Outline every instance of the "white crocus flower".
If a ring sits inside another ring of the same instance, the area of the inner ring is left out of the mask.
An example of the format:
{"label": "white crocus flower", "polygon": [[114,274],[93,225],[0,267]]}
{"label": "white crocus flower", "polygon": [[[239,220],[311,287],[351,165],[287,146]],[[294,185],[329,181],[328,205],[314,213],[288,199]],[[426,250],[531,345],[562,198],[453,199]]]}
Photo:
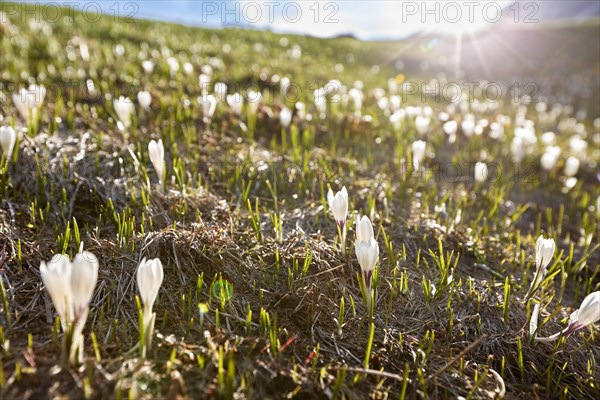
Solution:
{"label": "white crocus flower", "polygon": [[124,96],[120,96],[117,100],[114,100],[114,108],[118,118],[121,123],[123,128],[128,128],[131,124],[131,116],[134,112],[134,106],[133,102]]}
{"label": "white crocus flower", "polygon": [[339,233],[342,252],[345,255],[346,227],[346,223],[348,208],[348,194],[345,186],[334,195],[332,189],[330,188],[327,195],[328,204],[332,212],[337,224],[339,228]]}
{"label": "white crocus flower", "polygon": [[151,347],[152,332],[154,327],[155,315],[153,312],[153,306],[158,294],[159,289],[162,284],[164,276],[163,267],[160,259],[147,260],[144,258],[140,263],[136,274],[138,289],[140,293],[140,297],[143,304],[143,326],[145,341],[145,345],[142,351],[145,356],[145,349]]}
{"label": "white crocus flower", "polygon": [[357,215],[355,225],[357,241],[363,241],[367,242],[374,237],[374,232],[372,224],[370,220],[367,216],[363,216],[360,219]]}
{"label": "white crocus flower", "polygon": [[547,272],[547,268],[551,261],[554,255],[556,247],[555,241],[552,239],[545,239],[541,234],[536,241],[536,251],[535,255],[536,271],[534,279],[531,284],[528,295],[528,297],[536,291],[543,280]]}
{"label": "white crocus flower", "polygon": [[374,237],[370,237],[367,241],[357,239],[355,243],[355,253],[361,267],[365,281],[366,289],[367,306],[370,308],[371,294],[371,286],[372,274],[379,257],[379,246]]}
{"label": "white crocus flower", "polygon": [[63,349],[65,357],[72,363],[81,363],[83,359],[83,329],[88,316],[89,306],[98,277],[98,259],[91,253],[82,250],[71,262],[65,254],[57,254],[48,263],[42,262],[40,266],[40,275],[60,318],[62,328],[71,339],[70,344],[66,341]]}
{"label": "white crocus flower", "polygon": [[141,91],[137,93],[137,98],[140,105],[143,109],[149,109],[151,104],[152,98],[151,93],[147,91]]}
{"label": "white crocus flower", "polygon": [[412,157],[413,167],[415,171],[419,170],[421,164],[425,156],[426,150],[426,142],[420,140],[416,140],[418,141],[413,142],[411,147],[412,149]]}
{"label": "white crocus flower", "polygon": [[203,119],[205,123],[210,123],[214,114],[216,109],[217,103],[216,97],[210,94],[209,95],[203,96],[198,97],[198,101],[202,107],[203,111]]}
{"label": "white crocus flower", "polygon": [[165,168],[164,149],[162,139],[159,139],[159,141],[151,140],[148,146],[149,157],[158,176],[159,182],[160,187],[163,188]]}
{"label": "white crocus flower", "polygon": [[15,130],[10,126],[2,126],[0,129],[0,146],[2,150],[4,156],[8,161],[13,153],[14,147],[16,143],[17,137]]}
{"label": "white crocus flower", "polygon": [[572,177],[576,175],[578,171],[580,164],[580,162],[578,158],[571,156],[566,160],[564,169],[564,173],[566,177]]}
{"label": "white crocus flower", "polygon": [[21,88],[18,92],[13,94],[13,102],[24,120],[28,123],[36,120],[39,114],[39,110],[44,101],[46,93],[45,86],[32,84],[27,89]]}
{"label": "white crocus flower", "polygon": [[569,325],[564,330],[549,337],[539,337],[535,338],[537,341],[548,342],[554,341],[563,336],[567,337],[576,332],[588,326],[600,321],[600,291],[596,291],[588,295],[582,302],[578,310],[574,311],[570,316]]}
{"label": "white crocus flower", "polygon": [[584,299],[579,309],[574,312],[570,315],[570,323],[567,329],[569,333],[572,333],[579,330],[600,320],[600,291],[598,291],[590,294]]}
{"label": "white crocus flower", "polygon": [[487,179],[488,173],[488,168],[486,164],[482,162],[477,162],[474,167],[474,178],[476,182],[483,182]]}

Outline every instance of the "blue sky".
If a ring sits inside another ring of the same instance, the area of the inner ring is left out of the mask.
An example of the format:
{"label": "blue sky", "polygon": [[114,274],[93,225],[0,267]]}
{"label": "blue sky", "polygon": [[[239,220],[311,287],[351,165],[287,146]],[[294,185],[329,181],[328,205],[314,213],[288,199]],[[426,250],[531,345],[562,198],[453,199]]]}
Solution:
{"label": "blue sky", "polygon": [[53,1],[25,0],[30,3],[48,3],[83,9],[89,12],[100,9],[106,14],[162,20],[200,26],[215,27],[236,25],[259,29],[270,29],[276,32],[306,34],[322,37],[350,34],[365,40],[400,38],[422,31],[451,33],[494,28],[501,16],[505,22],[521,24],[534,23],[553,13],[558,15],[565,14],[564,9],[580,3],[577,13],[587,12],[590,7],[595,14],[600,3],[596,0],[520,2],[515,9],[515,0],[480,0],[476,1],[448,0],[411,1],[407,0],[295,0],[133,0],[57,0]]}

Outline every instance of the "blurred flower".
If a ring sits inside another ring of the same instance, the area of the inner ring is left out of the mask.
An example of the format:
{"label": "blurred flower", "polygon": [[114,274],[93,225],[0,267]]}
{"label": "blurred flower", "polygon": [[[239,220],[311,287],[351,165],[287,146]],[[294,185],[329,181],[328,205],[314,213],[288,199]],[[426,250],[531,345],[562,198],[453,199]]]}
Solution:
{"label": "blurred flower", "polygon": [[364,98],[363,94],[361,90],[355,88],[351,88],[348,93],[348,95],[352,101],[353,103],[354,110],[356,115],[360,115],[363,103],[363,98]]}
{"label": "blurred flower", "polygon": [[12,153],[13,155],[13,150],[16,143],[17,136],[15,130],[10,126],[2,126],[0,129],[0,145],[3,154],[7,160],[10,160]]}
{"label": "blurred flower", "polygon": [[190,75],[193,73],[194,69],[192,64],[188,62],[185,62],[183,66],[183,68],[184,74],[189,75]]}
{"label": "blurred flower", "polygon": [[474,168],[474,178],[476,182],[483,182],[487,179],[488,173],[488,169],[486,164],[482,162],[476,162]]}
{"label": "blurred flower", "polygon": [[541,139],[542,143],[548,146],[553,145],[555,141],[556,136],[553,132],[549,131],[547,132],[546,132],[541,135]]}
{"label": "blurred flower", "polygon": [[147,74],[151,74],[153,72],[155,64],[154,63],[152,60],[145,60],[143,61],[142,62],[142,68],[143,68],[145,73]]}
{"label": "blurred flower", "polygon": [[235,115],[239,116],[240,115],[242,111],[243,102],[243,98],[239,93],[235,93],[230,95],[226,95],[226,99],[227,103]]}
{"label": "blurred flower", "polygon": [[200,74],[199,77],[199,84],[201,91],[202,95],[205,96],[208,92],[208,88],[210,84],[211,79],[209,75],[207,74]]}
{"label": "blurred flower", "polygon": [[144,343],[145,345],[142,351],[145,356],[145,349],[151,347],[152,336],[154,327],[155,315],[153,312],[153,306],[164,277],[163,267],[160,259],[147,260],[144,258],[139,264],[137,272],[137,283],[143,305],[143,319]]}
{"label": "blurred flower", "polygon": [[285,77],[283,77],[280,82],[281,94],[282,98],[285,100],[287,96],[287,94],[291,86],[291,82],[289,78]]}
{"label": "blurred flower", "polygon": [[163,188],[164,176],[165,170],[164,149],[162,140],[161,138],[158,142],[151,140],[148,147],[149,156],[158,177],[160,187]]}
{"label": "blurred flower", "polygon": [[412,143],[412,157],[413,167],[415,171],[418,170],[425,156],[426,150],[426,141],[418,140]]}
{"label": "blurred flower", "polygon": [[580,164],[580,162],[578,158],[571,156],[565,161],[564,173],[566,177],[572,177],[576,175],[578,171]]}
{"label": "blurred flower", "polygon": [[343,255],[345,252],[346,230],[346,223],[348,208],[348,194],[346,189],[344,185],[344,187],[334,195],[334,194],[331,188],[329,190],[327,196],[328,203],[334,217],[339,228],[340,243]]}
{"label": "blurred flower", "polygon": [[326,102],[325,91],[322,87],[318,89],[314,90],[313,94],[314,96],[314,103],[318,113],[319,113],[321,119],[325,118],[326,110]]}
{"label": "blurred flower", "polygon": [[214,88],[214,94],[216,99],[220,102],[222,102],[226,100],[227,92],[228,88],[226,84],[222,82],[216,82]]}
{"label": "blurred flower", "polygon": [[167,64],[168,64],[171,76],[172,77],[174,77],[177,73],[179,69],[179,62],[173,57],[169,57],[167,60]]}
{"label": "blurred flower", "polygon": [[205,123],[209,123],[211,121],[217,106],[217,101],[214,96],[209,94],[210,95],[202,96],[198,97],[198,103],[202,106],[203,112],[203,119]]}
{"label": "blurred flower", "polygon": [[44,101],[46,93],[45,86],[32,84],[27,89],[21,88],[18,92],[13,94],[13,101],[18,111],[27,123],[37,120],[39,114],[39,110]]}
{"label": "blurred flower", "polygon": [[[88,315],[89,305],[98,277],[98,259],[91,253],[82,250],[71,262],[66,254],[57,254],[47,263],[42,261],[40,267],[40,275],[60,318],[62,328],[66,335],[63,350],[65,358],[72,363],[80,363],[83,359],[83,337],[82,332]],[[70,343],[67,338],[71,338]]]}
{"label": "blurred flower", "polygon": [[295,105],[296,110],[296,114],[298,118],[300,121],[304,121],[306,117],[305,106],[305,104],[301,102],[297,102]]}
{"label": "blurred flower", "polygon": [[131,125],[131,116],[134,112],[134,106],[133,102],[124,96],[120,96],[118,100],[114,100],[114,108],[116,113],[119,120],[125,129]]}
{"label": "blurred flower", "polygon": [[427,133],[429,129],[430,122],[430,118],[425,116],[419,115],[417,115],[415,121],[415,128],[420,135],[423,135]]}
{"label": "blurred flower", "polygon": [[151,93],[147,91],[139,91],[137,95],[138,101],[140,105],[143,109],[149,109],[152,99]]}
{"label": "blurred flower", "polygon": [[475,122],[472,115],[471,114],[471,118],[467,118],[462,121],[461,123],[461,127],[463,132],[466,137],[470,137],[473,135],[475,127]]}
{"label": "blurred flower", "polygon": [[583,139],[578,136],[572,136],[569,142],[569,146],[571,151],[577,158],[585,160],[584,159],[586,158],[587,142],[587,141]]}
{"label": "blurred flower", "polygon": [[260,92],[256,92],[252,90],[249,90],[247,95],[248,103],[250,111],[255,115],[257,111],[260,103],[262,99],[262,93]]}
{"label": "blurred flower", "polygon": [[287,128],[291,125],[292,119],[292,114],[290,110],[287,107],[283,106],[284,107],[280,110],[279,117],[279,121],[283,128]]}

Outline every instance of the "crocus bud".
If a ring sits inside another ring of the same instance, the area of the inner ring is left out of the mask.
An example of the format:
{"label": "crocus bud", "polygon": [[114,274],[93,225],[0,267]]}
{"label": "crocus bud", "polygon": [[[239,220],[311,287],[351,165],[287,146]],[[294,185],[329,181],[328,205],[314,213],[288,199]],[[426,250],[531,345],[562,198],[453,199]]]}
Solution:
{"label": "crocus bud", "polygon": [[555,251],[556,246],[553,239],[544,239],[541,234],[536,241],[536,267],[546,269],[552,259]]}
{"label": "crocus bud", "polygon": [[164,153],[164,149],[162,140],[161,138],[158,142],[151,140],[148,146],[148,150],[150,159],[158,176],[160,188],[163,186],[163,181],[165,168]]}
{"label": "crocus bud", "polygon": [[146,110],[150,108],[152,98],[151,93],[147,91],[139,91],[137,95],[138,101],[141,107]]}
{"label": "crocus bud", "polygon": [[474,178],[476,182],[483,182],[487,179],[488,173],[488,169],[486,164],[482,162],[477,162],[474,167]]}
{"label": "crocus bud", "polygon": [[40,267],[40,273],[42,280],[59,316],[64,331],[72,318],[71,303],[72,299],[70,278],[72,267],[68,256],[61,254],[55,254],[48,263],[42,261]]}
{"label": "crocus bud", "polygon": [[0,129],[0,146],[4,155],[7,160],[11,157],[16,142],[17,136],[15,130],[10,126],[2,126]]}
{"label": "crocus bud", "polygon": [[335,219],[338,224],[343,229],[346,221],[348,209],[348,194],[345,186],[334,195],[330,187],[327,197],[330,209],[331,209]]}
{"label": "crocus bud", "polygon": [[143,305],[143,319],[145,338],[146,336],[145,344],[148,349],[151,345],[151,341],[154,322],[155,317],[153,313],[153,305],[157,297],[159,289],[162,284],[164,276],[163,267],[160,259],[147,260],[144,258],[139,264],[137,272],[137,283]]}
{"label": "crocus bud", "polygon": [[94,254],[84,251],[75,256],[72,263],[71,282],[71,288],[73,308],[75,321],[79,321],[83,318],[87,319],[87,309],[97,282],[99,265],[98,261]]}
{"label": "crocus bud", "polygon": [[421,140],[418,140],[412,143],[412,156],[413,166],[414,170],[418,170],[420,165],[423,160],[425,156],[426,148],[426,142],[425,142]]}
{"label": "crocus bud", "polygon": [[370,300],[370,293],[372,272],[379,258],[379,247],[377,241],[372,237],[366,241],[357,239],[355,243],[355,249],[356,255],[364,275],[366,284],[368,291],[368,297]]}
{"label": "crocus bud", "polygon": [[114,108],[116,113],[119,120],[125,128],[129,127],[131,124],[131,116],[134,111],[134,107],[133,102],[127,98],[121,96],[116,100],[114,100]]}
{"label": "crocus bud", "polygon": [[536,241],[536,255],[535,253],[536,271],[535,276],[532,282],[528,293],[528,297],[536,291],[546,274],[547,268],[553,257],[555,250],[555,243],[553,239],[544,239],[541,234]]}
{"label": "crocus bud", "polygon": [[330,187],[327,196],[328,203],[339,228],[340,245],[342,254],[345,254],[346,250],[346,221],[348,209],[348,194],[346,188],[342,186],[342,189],[334,195]]}
{"label": "crocus bud", "polygon": [[67,255],[57,254],[48,263],[42,262],[40,266],[40,275],[60,318],[63,331],[71,330],[71,344],[66,344],[63,349],[65,357],[72,363],[83,362],[83,330],[88,314],[89,306],[98,277],[98,260],[92,253],[81,251],[71,263]]}
{"label": "crocus bud", "polygon": [[578,171],[580,164],[580,162],[578,158],[572,156],[567,159],[565,163],[564,172],[565,176],[570,177],[572,177],[576,175]]}
{"label": "crocus bud", "polygon": [[355,226],[356,232],[357,242],[363,242],[361,241],[367,242],[374,237],[374,231],[370,220],[366,215],[361,218],[357,216]]}

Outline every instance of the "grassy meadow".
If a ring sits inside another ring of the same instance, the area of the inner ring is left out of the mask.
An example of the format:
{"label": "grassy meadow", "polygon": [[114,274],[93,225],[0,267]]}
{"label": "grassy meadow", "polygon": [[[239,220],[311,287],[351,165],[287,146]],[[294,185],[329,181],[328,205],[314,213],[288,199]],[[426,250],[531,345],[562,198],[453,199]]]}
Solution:
{"label": "grassy meadow", "polygon": [[[349,37],[324,39],[239,29],[209,30],[159,22],[99,16],[93,23],[78,12],[51,22],[17,13],[5,14],[0,27],[0,126],[12,126],[17,134],[15,149],[0,162],[0,399],[207,399],[600,399],[600,327],[597,323],[552,342],[535,341],[562,331],[587,294],[600,290],[599,222],[600,218],[600,62],[582,47],[569,46],[567,41],[599,26],[554,27],[558,31],[531,33],[529,44],[539,50],[535,38],[563,40],[573,56],[563,64],[551,54],[553,69],[540,59],[531,59],[541,72],[516,66],[492,77],[501,60],[491,60],[491,70],[479,70],[464,59],[465,72],[438,62],[455,41],[362,42]],[[84,362],[80,365],[61,369],[61,325],[40,276],[40,264],[56,254],[76,255],[82,246],[98,258],[99,274],[84,331]],[[161,259],[165,276],[154,307],[156,317],[152,347],[143,359],[139,351],[136,269],[143,257]],[[373,276],[373,303],[367,307],[365,286],[355,252],[355,216],[369,216],[379,248],[379,260]],[[26,121],[18,111],[12,95],[31,84],[44,85],[47,94],[36,115]],[[344,254],[326,195],[346,187],[348,193],[347,242]],[[529,290],[536,271],[536,239],[541,235],[555,240],[556,249],[538,290]],[[214,115],[208,116],[201,99],[214,91],[216,81],[227,84],[227,94],[239,93],[244,102],[218,98]],[[164,141],[165,175],[161,186],[148,151],[150,140]],[[453,83],[478,82],[472,94],[453,101],[434,92]],[[113,104],[122,95],[135,105],[129,124],[123,124]],[[421,140],[427,145],[418,164],[413,143]],[[140,106],[138,91],[151,93],[149,107]],[[535,334],[530,329],[535,306],[540,310]],[[500,96],[480,90],[492,81]],[[550,145],[559,155],[542,160]],[[260,102],[249,101],[249,93],[263,93]],[[314,104],[315,90],[322,93],[323,104]],[[487,173],[482,177],[477,162],[486,163]]]}

